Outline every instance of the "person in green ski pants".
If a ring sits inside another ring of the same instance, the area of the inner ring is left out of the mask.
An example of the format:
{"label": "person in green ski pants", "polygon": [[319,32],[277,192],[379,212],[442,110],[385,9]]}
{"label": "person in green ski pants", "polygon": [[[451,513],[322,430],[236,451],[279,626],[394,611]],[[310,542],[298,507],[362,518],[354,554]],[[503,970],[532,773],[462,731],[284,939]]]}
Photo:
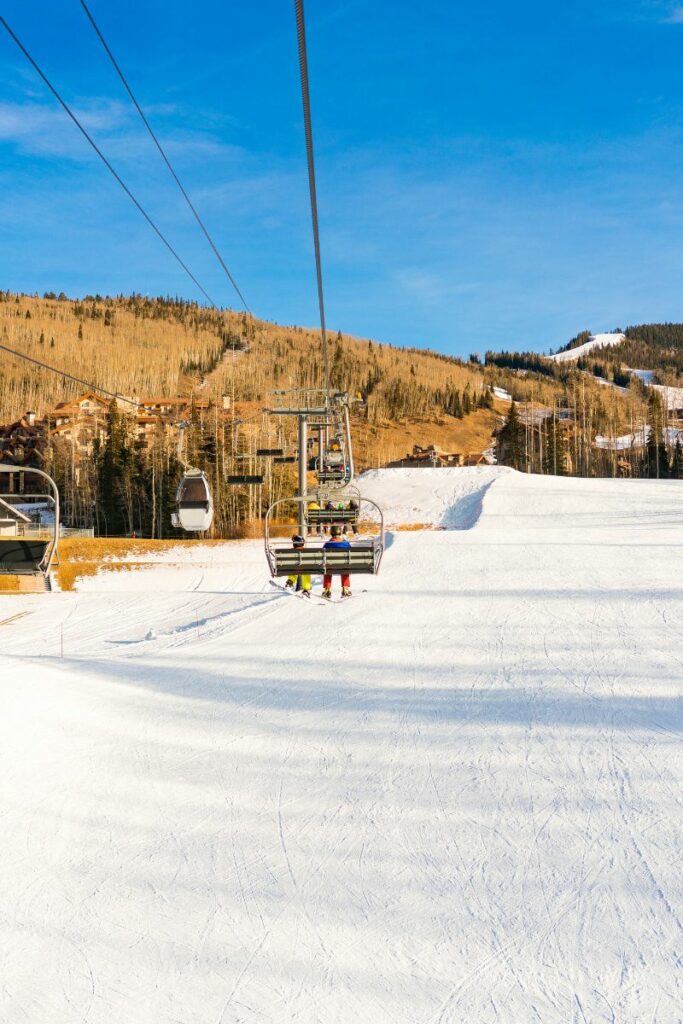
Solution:
{"label": "person in green ski pants", "polygon": [[[305,597],[310,597],[311,589],[311,574],[305,574],[299,575],[293,574],[287,578],[285,586],[290,589],[301,591]],[[292,538],[292,545],[295,550],[303,549],[305,545],[305,541],[303,537],[296,533]]]}

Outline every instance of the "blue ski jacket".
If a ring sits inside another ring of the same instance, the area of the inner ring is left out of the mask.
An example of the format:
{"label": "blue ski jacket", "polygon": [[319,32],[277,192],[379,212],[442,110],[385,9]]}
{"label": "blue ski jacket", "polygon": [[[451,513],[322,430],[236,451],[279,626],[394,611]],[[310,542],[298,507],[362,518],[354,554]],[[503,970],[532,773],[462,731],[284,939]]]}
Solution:
{"label": "blue ski jacket", "polygon": [[332,538],[323,545],[323,550],[349,550],[351,546],[348,540],[342,537],[338,538]]}

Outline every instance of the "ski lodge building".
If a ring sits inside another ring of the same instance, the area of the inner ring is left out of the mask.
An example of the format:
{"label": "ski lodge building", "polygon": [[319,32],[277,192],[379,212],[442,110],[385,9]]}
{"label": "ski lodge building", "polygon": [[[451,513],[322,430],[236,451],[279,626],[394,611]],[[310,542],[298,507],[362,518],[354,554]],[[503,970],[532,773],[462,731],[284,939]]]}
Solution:
{"label": "ski lodge building", "polygon": [[388,463],[386,468],[451,468],[467,466],[488,465],[490,461],[484,453],[471,453],[465,456],[461,453],[445,453],[438,445],[432,444],[426,447],[414,444],[412,453],[408,453],[404,458]]}

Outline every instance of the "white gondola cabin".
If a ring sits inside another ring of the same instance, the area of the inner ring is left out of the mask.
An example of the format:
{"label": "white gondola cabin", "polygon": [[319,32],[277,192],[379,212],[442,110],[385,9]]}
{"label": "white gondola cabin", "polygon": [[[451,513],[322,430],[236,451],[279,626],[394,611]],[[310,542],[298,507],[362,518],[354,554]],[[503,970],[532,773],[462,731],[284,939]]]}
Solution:
{"label": "white gondola cabin", "polygon": [[175,510],[172,514],[172,523],[174,527],[183,529],[187,532],[202,532],[208,530],[212,523],[214,513],[212,495],[206,475],[200,470],[191,468],[186,470],[178,486],[175,499],[176,505]]}

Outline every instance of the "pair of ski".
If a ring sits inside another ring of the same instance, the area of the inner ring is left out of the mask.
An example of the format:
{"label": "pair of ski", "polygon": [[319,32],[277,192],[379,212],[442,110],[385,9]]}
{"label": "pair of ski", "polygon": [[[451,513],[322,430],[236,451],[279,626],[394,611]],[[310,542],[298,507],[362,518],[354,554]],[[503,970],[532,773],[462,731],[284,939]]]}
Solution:
{"label": "pair of ski", "polygon": [[311,591],[308,591],[309,597],[305,597],[302,590],[297,591],[292,588],[289,588],[273,579],[269,579],[269,583],[275,588],[292,597],[306,601],[311,601],[319,605],[325,605],[339,603],[349,600],[351,596],[335,598],[325,598],[320,595],[315,594]]}

